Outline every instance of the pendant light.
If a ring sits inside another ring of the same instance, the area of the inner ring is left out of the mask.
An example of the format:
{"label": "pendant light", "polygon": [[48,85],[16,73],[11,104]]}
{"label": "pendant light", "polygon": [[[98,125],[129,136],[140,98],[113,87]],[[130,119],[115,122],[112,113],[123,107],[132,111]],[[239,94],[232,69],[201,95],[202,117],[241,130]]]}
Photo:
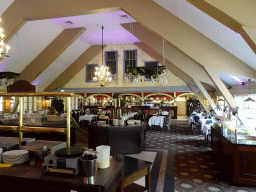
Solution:
{"label": "pendant light", "polygon": [[104,27],[102,25],[102,62],[100,68],[96,67],[95,77],[93,79],[94,82],[98,81],[101,87],[104,87],[107,83],[111,82],[112,78],[111,76],[112,76],[110,72],[109,73],[109,68],[105,66],[104,65],[104,61],[103,57],[104,59],[103,48],[104,48],[103,43],[103,31]]}
{"label": "pendant light", "polygon": [[248,85],[249,93],[249,97],[248,98],[243,101],[245,102],[255,102],[255,100],[250,97],[250,83],[251,79],[248,79]]}

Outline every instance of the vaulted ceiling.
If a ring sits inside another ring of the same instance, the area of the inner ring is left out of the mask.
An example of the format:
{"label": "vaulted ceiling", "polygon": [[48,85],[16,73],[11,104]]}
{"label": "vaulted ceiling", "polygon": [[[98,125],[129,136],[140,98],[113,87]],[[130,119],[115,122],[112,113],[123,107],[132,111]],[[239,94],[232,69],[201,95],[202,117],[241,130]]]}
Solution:
{"label": "vaulted ceiling", "polygon": [[[141,0],[134,1],[112,0],[86,0],[78,0],[74,1],[64,0],[38,0],[32,1],[12,0],[1,1],[0,12],[2,20],[1,26],[5,31],[7,44],[11,46],[9,61],[0,65],[0,71],[9,71],[21,73],[23,78],[28,78],[31,83],[40,86],[44,89],[54,81],[91,46],[101,44],[101,26],[104,25],[104,44],[108,45],[117,44],[126,44],[135,43],[141,46],[145,44],[158,54],[162,55],[162,38],[166,40],[166,58],[170,63],[169,70],[173,68],[174,72],[189,84],[196,85],[200,82],[215,88],[219,88],[213,79],[214,73],[223,81],[226,86],[239,84],[238,77],[242,82],[251,79],[256,79],[256,24],[255,1],[225,0]],[[58,37],[63,44],[59,51],[54,54],[48,48]],[[34,61],[40,63],[47,48],[51,56],[40,69],[35,65],[31,68]],[[60,36],[66,33],[74,35],[66,43],[62,41]],[[37,74],[31,77],[31,70],[37,70]],[[70,31],[71,27],[78,31]]]}

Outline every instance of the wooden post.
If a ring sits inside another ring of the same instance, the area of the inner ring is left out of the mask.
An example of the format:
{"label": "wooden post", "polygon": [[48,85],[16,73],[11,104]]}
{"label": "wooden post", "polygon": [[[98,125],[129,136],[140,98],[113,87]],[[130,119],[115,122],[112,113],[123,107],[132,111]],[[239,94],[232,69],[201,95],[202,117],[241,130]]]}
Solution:
{"label": "wooden post", "polygon": [[21,95],[19,98],[19,142],[20,146],[23,140],[23,134],[22,130],[23,124],[23,98]]}
{"label": "wooden post", "polygon": [[70,111],[71,113],[70,109],[71,101],[71,97],[67,97],[67,149],[70,149]]}

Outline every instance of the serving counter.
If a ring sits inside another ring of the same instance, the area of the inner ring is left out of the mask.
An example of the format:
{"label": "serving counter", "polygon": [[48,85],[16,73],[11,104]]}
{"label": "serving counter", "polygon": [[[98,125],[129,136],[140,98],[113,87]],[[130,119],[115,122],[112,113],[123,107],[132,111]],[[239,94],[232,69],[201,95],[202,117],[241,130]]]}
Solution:
{"label": "serving counter", "polygon": [[21,164],[14,165],[10,167],[0,169],[0,176],[2,187],[8,191],[23,191],[30,192],[37,191],[41,192],[50,191],[56,191],[69,192],[73,190],[79,192],[83,191],[98,192],[112,192],[117,191],[117,188],[122,178],[122,172],[123,162],[119,161],[112,158],[110,161],[110,167],[107,169],[97,169],[95,174],[92,178],[84,177],[83,173],[76,175],[67,174],[61,173],[53,173],[45,172],[45,168],[42,161],[38,161],[32,164],[28,162]]}
{"label": "serving counter", "polygon": [[221,123],[217,123],[212,126],[211,131],[211,144],[212,150],[218,153],[218,157],[222,164],[225,163],[221,167],[226,167],[230,178],[232,178],[233,182],[240,184],[252,185],[256,185],[256,138],[253,132],[247,129],[243,126],[238,126],[235,128],[227,124],[223,125]]}
{"label": "serving counter", "polygon": [[95,123],[92,123],[88,124],[88,147],[94,149],[96,149],[97,146],[102,145],[106,145],[110,146],[110,155],[114,155],[118,153],[123,154],[127,154],[140,153],[144,147],[145,143],[145,132],[146,124],[125,125],[119,126],[107,125],[109,124],[103,125],[98,125]]}

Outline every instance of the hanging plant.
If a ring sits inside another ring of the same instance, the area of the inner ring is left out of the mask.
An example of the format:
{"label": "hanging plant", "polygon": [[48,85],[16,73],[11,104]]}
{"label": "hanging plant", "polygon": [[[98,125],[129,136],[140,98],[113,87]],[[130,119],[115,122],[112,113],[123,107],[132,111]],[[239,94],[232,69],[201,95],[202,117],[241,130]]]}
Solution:
{"label": "hanging plant", "polygon": [[131,73],[133,75],[137,75],[139,74],[146,77],[146,78],[150,78],[152,76],[154,78],[155,78],[159,75],[163,73],[167,69],[163,66],[158,66],[156,67],[128,67],[126,68],[126,72],[127,74]]}

